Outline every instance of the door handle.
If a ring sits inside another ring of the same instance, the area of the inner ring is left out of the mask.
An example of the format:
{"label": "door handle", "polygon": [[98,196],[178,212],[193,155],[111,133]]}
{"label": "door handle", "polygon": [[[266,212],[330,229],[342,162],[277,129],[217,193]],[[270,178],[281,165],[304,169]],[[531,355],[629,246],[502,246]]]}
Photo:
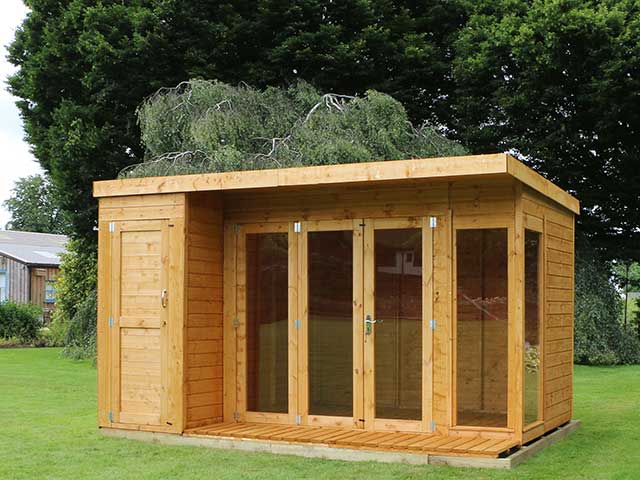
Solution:
{"label": "door handle", "polygon": [[383,323],[382,319],[377,320],[373,320],[370,315],[366,315],[365,320],[365,334],[369,336],[372,332],[372,325],[378,323]]}
{"label": "door handle", "polygon": [[161,304],[162,308],[166,308],[167,304],[167,290],[165,289],[163,289],[161,293]]}

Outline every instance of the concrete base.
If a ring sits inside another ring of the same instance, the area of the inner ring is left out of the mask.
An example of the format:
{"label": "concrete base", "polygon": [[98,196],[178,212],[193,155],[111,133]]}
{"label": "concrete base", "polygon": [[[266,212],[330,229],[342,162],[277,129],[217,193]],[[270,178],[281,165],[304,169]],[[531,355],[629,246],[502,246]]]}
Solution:
{"label": "concrete base", "polygon": [[580,427],[580,420],[570,422],[504,458],[488,458],[465,456],[434,455],[386,451],[339,448],[323,445],[303,444],[219,437],[191,436],[184,436],[173,434],[105,428],[100,429],[105,436],[131,439],[166,445],[182,446],[187,445],[214,448],[220,448],[244,451],[291,455],[313,458],[350,461],[372,461],[388,463],[405,463],[415,465],[443,465],[461,467],[505,469],[513,468],[550,445],[556,443]]}

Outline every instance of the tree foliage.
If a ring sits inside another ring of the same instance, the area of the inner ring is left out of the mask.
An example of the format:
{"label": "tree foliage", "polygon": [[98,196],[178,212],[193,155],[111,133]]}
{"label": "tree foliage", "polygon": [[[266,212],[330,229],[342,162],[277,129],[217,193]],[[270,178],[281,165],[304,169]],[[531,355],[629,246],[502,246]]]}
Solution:
{"label": "tree foliage", "polygon": [[369,90],[362,98],[333,94],[322,95],[307,83],[297,82],[287,89],[271,87],[261,91],[242,85],[235,87],[219,82],[196,80],[183,83],[175,88],[162,90],[147,100],[139,110],[142,138],[146,148],[148,161],[124,172],[124,176],[141,176],[302,166],[441,156],[462,155],[468,152],[461,145],[442,136],[429,126],[413,127],[403,106],[390,96]]}
{"label": "tree foliage", "polygon": [[57,191],[48,178],[38,175],[32,175],[16,181],[9,199],[5,200],[4,205],[11,215],[11,218],[5,229],[33,232],[63,234],[68,232],[68,225],[65,215],[58,206]]}
{"label": "tree foliage", "polygon": [[452,63],[455,88],[450,97],[451,116],[446,122],[465,144],[477,152],[514,149],[532,166],[563,187],[575,193],[582,203],[583,211],[578,227],[606,257],[640,259],[640,205],[637,197],[640,180],[640,6],[639,2],[624,0],[540,0],[534,1],[483,0],[469,3],[468,20],[453,44],[456,53]]}
{"label": "tree foliage", "polygon": [[[634,330],[623,325],[621,321],[622,306],[619,293],[612,282],[612,264],[591,253],[576,256],[575,299],[575,332],[574,337],[575,345],[574,356],[576,363],[589,364],[623,364],[640,363],[640,342]],[[587,252],[588,248],[582,248],[581,252]]]}

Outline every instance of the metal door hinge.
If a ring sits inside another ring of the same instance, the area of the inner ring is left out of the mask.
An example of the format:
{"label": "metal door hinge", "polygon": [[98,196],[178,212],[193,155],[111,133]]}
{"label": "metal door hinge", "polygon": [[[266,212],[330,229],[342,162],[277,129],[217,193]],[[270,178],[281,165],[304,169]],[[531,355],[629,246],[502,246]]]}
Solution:
{"label": "metal door hinge", "polygon": [[112,411],[109,411],[108,414],[108,419],[110,423],[113,423],[113,415]]}
{"label": "metal door hinge", "polygon": [[300,233],[301,231],[301,222],[297,221],[298,222],[294,222],[294,232],[296,233]]}
{"label": "metal door hinge", "polygon": [[436,430],[436,423],[433,419],[430,423],[430,432],[435,432]]}
{"label": "metal door hinge", "polygon": [[432,217],[434,216],[430,217],[430,228],[436,228],[437,226],[437,217]]}
{"label": "metal door hinge", "polygon": [[301,327],[301,321],[298,319],[296,319],[295,322],[295,328],[299,330]]}
{"label": "metal door hinge", "polygon": [[238,413],[237,411],[233,413],[233,417],[236,422],[240,421],[240,416],[239,411]]}
{"label": "metal door hinge", "polygon": [[234,328],[238,328],[239,326],[239,320],[238,318],[234,318],[233,323]]}
{"label": "metal door hinge", "polygon": [[431,319],[429,323],[430,327],[431,330],[435,330],[436,328],[436,320]]}
{"label": "metal door hinge", "polygon": [[110,222],[109,225],[109,231],[110,233],[114,233],[115,231],[115,222]]}
{"label": "metal door hinge", "polygon": [[108,318],[108,325],[109,327],[113,327],[114,324],[113,319],[110,315]]}
{"label": "metal door hinge", "polygon": [[236,235],[239,234],[240,230],[240,225],[238,224],[234,224],[233,227],[234,231]]}
{"label": "metal door hinge", "polygon": [[300,425],[301,423],[301,415],[296,415],[295,422],[296,420],[296,425]]}

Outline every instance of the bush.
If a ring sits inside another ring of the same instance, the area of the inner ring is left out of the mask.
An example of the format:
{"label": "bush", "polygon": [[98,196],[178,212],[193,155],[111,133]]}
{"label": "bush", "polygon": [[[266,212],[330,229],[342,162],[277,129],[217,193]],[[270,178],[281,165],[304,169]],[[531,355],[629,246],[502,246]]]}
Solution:
{"label": "bush", "polygon": [[63,254],[60,272],[56,283],[57,291],[57,302],[50,327],[51,345],[64,346],[63,354],[76,358],[80,357],[85,358],[93,356],[92,349],[84,347],[91,343],[95,344],[95,340],[88,340],[91,336],[95,336],[96,313],[90,313],[91,309],[95,309],[95,294],[97,278],[95,245],[78,240],[71,240],[67,245],[67,252]]}
{"label": "bush", "polygon": [[67,330],[66,334],[65,347],[62,353],[71,358],[95,358],[96,354],[97,301],[97,293],[94,289],[79,306]]}
{"label": "bush", "polygon": [[590,248],[588,256],[586,250],[578,250],[576,257],[575,288],[575,340],[574,363],[596,365],[631,364],[640,363],[640,342],[632,329],[625,329],[621,322],[622,310],[618,293],[611,281],[612,275],[611,264],[601,259]]}
{"label": "bush", "polygon": [[22,344],[29,344],[35,341],[38,337],[38,333],[41,326],[42,309],[36,305],[26,304],[19,304],[11,302],[5,302],[0,304],[0,338],[7,340],[16,339]]}

